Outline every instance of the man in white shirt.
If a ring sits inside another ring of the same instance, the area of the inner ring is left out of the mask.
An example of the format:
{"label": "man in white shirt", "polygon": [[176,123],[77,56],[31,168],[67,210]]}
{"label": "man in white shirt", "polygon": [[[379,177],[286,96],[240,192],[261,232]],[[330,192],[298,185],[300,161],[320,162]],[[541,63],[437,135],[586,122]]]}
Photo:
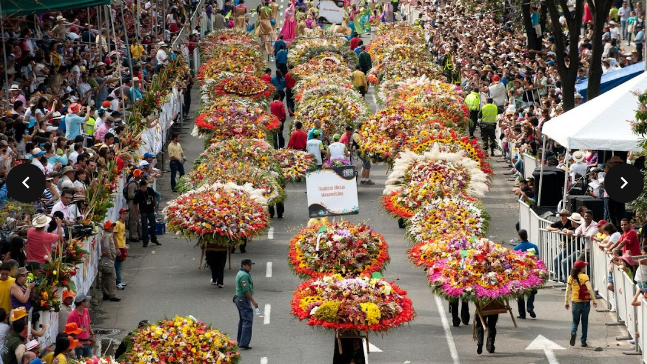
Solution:
{"label": "man in white shirt", "polygon": [[587,166],[585,162],[584,163],[585,156],[582,151],[575,151],[572,156],[575,163],[573,163],[570,168],[571,181],[574,183],[578,175],[581,177],[586,175]]}
{"label": "man in white shirt", "polygon": [[76,164],[79,154],[83,153],[84,150],[83,143],[79,142],[74,144],[74,150],[68,155],[68,159],[72,162],[72,165]]}
{"label": "man in white shirt", "polygon": [[45,155],[45,151],[44,151],[39,148],[34,148],[32,151],[31,156],[32,154],[32,160],[31,164],[35,165],[45,174],[47,173],[45,168],[43,164],[43,159],[45,164],[47,163],[45,158],[42,156]]}
{"label": "man in white shirt", "polygon": [[318,170],[322,168],[323,162],[323,157],[326,153],[324,149],[322,141],[320,140],[321,132],[320,130],[314,130],[312,139],[308,140],[306,147],[307,152],[311,154],[315,157]]}
{"label": "man in white shirt", "polygon": [[328,151],[331,161],[337,160],[341,160],[349,157],[349,151],[344,143],[339,142],[341,136],[338,133],[333,136],[333,141],[328,147]]}
{"label": "man in white shirt", "polygon": [[168,59],[168,55],[166,52],[167,47],[168,47],[166,43],[162,41],[158,43],[159,48],[156,54],[157,66],[158,72],[161,67],[162,67],[167,64]]}
{"label": "man in white shirt", "polygon": [[[65,166],[62,171],[63,176],[58,180],[57,186],[61,192],[64,189],[73,189],[74,187],[74,183],[72,179],[73,177],[74,179],[75,173],[76,173],[74,168],[70,166]],[[78,159],[78,154],[77,157]]]}
{"label": "man in white shirt", "polygon": [[497,74],[492,77],[492,83],[489,88],[489,92],[490,96],[493,100],[493,103],[497,106],[499,114],[503,113],[503,108],[505,104],[507,97],[506,89],[504,85],[500,82],[500,78]]}

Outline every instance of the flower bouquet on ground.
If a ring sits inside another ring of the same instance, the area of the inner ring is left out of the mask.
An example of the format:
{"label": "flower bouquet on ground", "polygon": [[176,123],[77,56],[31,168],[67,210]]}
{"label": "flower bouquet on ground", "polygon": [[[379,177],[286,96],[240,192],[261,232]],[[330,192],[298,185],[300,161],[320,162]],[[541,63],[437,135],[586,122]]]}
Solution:
{"label": "flower bouquet on ground", "polygon": [[478,163],[469,158],[458,153],[441,152],[439,147],[435,146],[432,150],[423,154],[417,154],[409,151],[401,152],[395,162],[387,180],[384,194],[389,194],[404,188],[407,184],[425,182],[432,188],[438,189],[443,196],[451,196],[462,195],[476,198],[483,197],[489,188],[487,183],[488,177],[479,167]]}
{"label": "flower bouquet on ground", "polygon": [[272,97],[276,91],[275,87],[267,83],[255,75],[247,73],[244,73],[233,77],[223,79],[215,85],[214,93],[218,95],[227,96],[242,97],[248,99],[253,100],[265,109],[268,107]]}
{"label": "flower bouquet on ground", "polygon": [[295,150],[293,149],[282,148],[274,151],[274,155],[279,162],[285,179],[289,181],[294,182],[305,177],[307,170],[314,169],[316,166],[316,162],[313,155],[304,151]]}
{"label": "flower bouquet on ground", "polygon": [[173,363],[183,363],[206,364],[216,363],[223,364],[237,364],[241,356],[235,341],[230,339],[227,335],[197,320],[193,316],[184,317],[177,316],[173,319],[165,319],[153,324],[139,328],[131,338],[132,344],[125,353],[126,362],[130,364]]}
{"label": "flower bouquet on ground", "polygon": [[225,163],[213,166],[206,165],[202,168],[195,169],[181,178],[177,186],[177,190],[183,193],[205,185],[210,185],[214,183],[227,183],[231,182],[241,186],[249,183],[254,189],[263,190],[263,195],[267,200],[268,206],[273,206],[278,202],[284,202],[286,195],[278,180],[269,173],[251,165],[232,161],[225,161]]}
{"label": "flower bouquet on ground", "polygon": [[220,45],[214,48],[213,56],[204,55],[204,58],[209,60],[198,69],[197,78],[201,80],[207,79],[222,72],[230,72],[236,74],[245,72],[255,74],[253,75],[261,76],[265,66],[265,60],[260,50],[257,45],[249,46]]}
{"label": "flower bouquet on ground", "polygon": [[436,263],[451,256],[460,257],[463,251],[473,249],[477,242],[486,239],[482,238],[471,237],[461,234],[449,234],[438,238],[432,239],[415,244],[412,248],[407,251],[408,258],[416,267],[429,268],[433,267]]}
{"label": "flower bouquet on ground", "polygon": [[307,227],[294,236],[290,242],[288,257],[290,266],[295,273],[303,278],[321,277],[325,275],[339,273],[343,275],[370,275],[375,272],[382,271],[386,266],[389,260],[387,243],[382,236],[371,229],[368,225],[361,223],[356,225],[344,220],[326,225],[315,225]]}
{"label": "flower bouquet on ground", "polygon": [[169,230],[182,237],[199,239],[199,244],[225,246],[239,243],[244,239],[260,235],[269,226],[269,216],[266,210],[267,202],[262,190],[255,189],[249,184],[242,186],[231,183],[223,184],[215,183],[186,193],[171,201],[164,211]]}
{"label": "flower bouquet on ground", "polygon": [[210,54],[216,50],[212,50],[226,44],[237,45],[257,45],[256,40],[252,37],[250,33],[240,29],[224,29],[220,30],[214,30],[204,37],[200,42],[200,47],[203,54],[212,55]]}
{"label": "flower bouquet on ground", "polygon": [[385,80],[377,86],[377,81],[376,77],[373,81],[373,84],[376,84],[375,91],[375,95],[377,104],[382,108],[386,108],[387,99],[389,99],[391,93],[397,89],[401,86],[407,83],[410,79],[405,80],[393,79],[389,79]]}
{"label": "flower bouquet on ground", "polygon": [[318,326],[334,330],[377,331],[385,332],[391,329],[412,321],[415,316],[411,300],[406,296],[406,292],[398,286],[381,279],[376,279],[368,277],[344,278],[339,274],[312,279],[302,283],[295,291],[291,301],[292,313],[300,320],[306,320],[309,326]]}
{"label": "flower bouquet on ground", "polygon": [[424,130],[417,134],[412,136],[401,146],[402,150],[410,150],[418,154],[432,150],[437,145],[441,151],[447,152],[460,153],[479,163],[481,170],[489,175],[493,174],[491,167],[487,161],[487,156],[483,151],[477,139],[471,139],[466,136],[462,136],[454,130],[449,128],[445,129]]}
{"label": "flower bouquet on ground", "polygon": [[376,65],[369,71],[368,76],[375,76],[379,82],[389,79],[403,80],[409,78],[425,76],[431,79],[440,80],[447,79],[442,74],[442,69],[434,63],[429,61],[422,61],[415,59],[405,59],[399,62],[385,61]]}
{"label": "flower bouquet on ground", "polygon": [[409,183],[402,188],[391,192],[382,196],[382,204],[391,216],[397,219],[401,218],[406,219],[410,218],[424,205],[433,200],[447,196],[442,189],[437,187],[437,185],[429,181],[421,182]]}
{"label": "flower bouquet on ground", "polygon": [[197,116],[195,121],[195,125],[192,135],[207,138],[211,137],[215,134],[221,135],[230,134],[232,130],[240,130],[251,129],[251,125],[266,131],[276,130],[280,125],[280,121],[273,115],[269,114],[259,106],[252,102],[226,97],[212,101],[209,107],[202,113]]}
{"label": "flower bouquet on ground", "polygon": [[274,155],[274,149],[265,140],[251,139],[241,139],[239,140],[228,140],[219,142],[211,145],[195,160],[194,165],[196,169],[203,165],[207,168],[212,168],[227,161],[236,161],[246,163],[250,165],[255,166],[271,173],[278,179],[283,179],[281,167]]}
{"label": "flower bouquet on ground", "polygon": [[408,234],[412,241],[416,242],[420,242],[440,237],[449,234],[456,233],[471,236],[484,236],[487,232],[489,224],[489,217],[483,208],[469,199],[457,197],[447,197],[432,200],[428,203],[423,205],[412,217],[409,221]]}
{"label": "flower bouquet on ground", "polygon": [[320,87],[335,87],[340,88],[353,89],[353,86],[349,79],[344,79],[337,75],[333,74],[327,74],[325,75],[317,75],[305,76],[298,81],[293,89],[293,93],[295,101],[300,101],[302,97],[302,94],[310,89],[314,89]]}
{"label": "flower bouquet on ground", "polygon": [[457,299],[487,302],[497,299],[514,299],[522,296],[529,291],[543,286],[548,275],[544,262],[540,260],[532,253],[514,251],[486,239],[478,239],[473,245],[471,249],[454,251],[448,258],[437,261],[432,267],[428,269],[429,283],[433,292],[449,300]]}
{"label": "flower bouquet on ground", "polygon": [[328,57],[334,57],[342,61],[350,68],[354,68],[358,62],[358,58],[355,52],[349,48],[346,44],[339,46],[323,46],[319,45],[307,48],[300,51],[290,51],[288,55],[288,60],[290,64],[294,64],[296,66],[307,63],[313,59],[320,59]]}
{"label": "flower bouquet on ground", "polygon": [[372,63],[376,65],[386,62],[397,63],[407,61],[431,62],[430,54],[427,49],[426,45],[423,41],[422,43],[416,43],[396,44],[391,46],[384,52],[379,52],[374,56],[372,58]]}
{"label": "flower bouquet on ground", "polygon": [[[305,54],[313,48],[325,48],[338,49],[345,48],[349,50],[347,41],[344,38],[333,36],[322,29],[321,31],[313,29],[309,34],[309,37],[302,37],[294,39],[288,51],[288,62],[296,66],[299,59],[304,59],[308,58]],[[312,52],[315,54],[318,52]]]}
{"label": "flower bouquet on ground", "polygon": [[350,84],[341,84],[313,85],[307,88],[303,88],[303,90],[296,94],[295,99],[298,108],[299,104],[303,102],[305,104],[310,103],[320,98],[333,96],[345,99],[350,103],[357,105],[356,108],[366,109],[365,113],[369,114],[369,110],[368,106],[357,90]]}

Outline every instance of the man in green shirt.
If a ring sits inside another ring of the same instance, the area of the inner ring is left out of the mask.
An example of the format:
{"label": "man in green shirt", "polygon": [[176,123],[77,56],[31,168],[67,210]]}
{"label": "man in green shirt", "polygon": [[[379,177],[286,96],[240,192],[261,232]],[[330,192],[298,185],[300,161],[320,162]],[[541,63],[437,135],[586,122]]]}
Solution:
{"label": "man in green shirt", "polygon": [[236,294],[234,298],[234,302],[238,308],[239,316],[237,339],[238,344],[240,349],[248,350],[253,348],[248,344],[250,344],[252,336],[253,312],[252,305],[258,310],[258,303],[253,299],[254,290],[252,278],[250,274],[253,262],[249,259],[243,259],[241,262],[241,267],[236,277]]}
{"label": "man in green shirt", "polygon": [[[6,337],[4,342],[5,350],[2,355],[2,359],[3,363],[12,364],[18,364],[22,362],[22,357],[26,350],[24,343],[24,338],[20,335],[25,328],[25,324],[24,320],[16,319],[16,317],[12,317],[16,321],[12,321],[12,330]],[[25,314],[24,308],[21,313]]]}
{"label": "man in green shirt", "polygon": [[359,65],[362,72],[366,75],[368,72],[372,67],[372,62],[370,54],[366,51],[366,46],[362,45],[360,49],[361,49],[361,51],[359,55]]}

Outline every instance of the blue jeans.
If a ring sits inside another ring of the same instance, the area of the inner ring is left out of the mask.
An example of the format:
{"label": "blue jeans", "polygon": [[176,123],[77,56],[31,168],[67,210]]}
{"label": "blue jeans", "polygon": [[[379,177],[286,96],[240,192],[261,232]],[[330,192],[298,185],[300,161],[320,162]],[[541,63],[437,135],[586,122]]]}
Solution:
{"label": "blue jeans", "polygon": [[171,186],[173,191],[175,191],[176,185],[176,175],[179,171],[179,176],[180,178],[185,175],[184,166],[180,161],[171,160],[170,162],[171,178]]}
{"label": "blue jeans", "polygon": [[120,284],[121,282],[121,272],[123,264],[123,261],[117,260],[115,260],[115,264],[116,280],[116,284]]}
{"label": "blue jeans", "polygon": [[92,349],[89,342],[87,342],[83,344],[80,343],[75,349],[75,351],[77,358],[87,357],[86,358],[92,357]]}
{"label": "blue jeans", "polygon": [[534,305],[535,297],[538,292],[537,290],[533,289],[529,295],[528,296],[527,303],[525,297],[522,297],[518,299],[518,306],[519,316],[524,317],[526,317],[526,311],[530,312],[534,312]]}
{"label": "blue jeans", "polygon": [[239,315],[239,319],[237,337],[238,347],[248,347],[251,341],[252,336],[252,332],[253,318],[254,317],[253,310],[251,303],[247,297],[237,297],[235,302],[238,309]]}
{"label": "blue jeans", "polygon": [[557,267],[561,267],[561,270],[558,275],[557,279],[561,281],[566,281],[570,271],[569,269],[574,263],[580,255],[580,251],[578,250],[572,251],[572,254],[568,255],[569,251],[564,249],[554,257],[553,261],[553,265],[557,270]]}
{"label": "blue jeans", "polygon": [[571,334],[576,334],[581,319],[582,329],[581,342],[585,343],[587,339],[588,323],[588,318],[591,306],[590,301],[585,302],[572,302],[572,319]]}

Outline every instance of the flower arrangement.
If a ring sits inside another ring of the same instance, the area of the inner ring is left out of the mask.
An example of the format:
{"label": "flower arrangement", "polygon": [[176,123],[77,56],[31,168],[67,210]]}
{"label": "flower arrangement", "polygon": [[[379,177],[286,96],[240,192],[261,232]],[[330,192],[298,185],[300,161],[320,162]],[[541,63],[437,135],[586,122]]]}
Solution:
{"label": "flower arrangement", "polygon": [[423,205],[412,217],[409,221],[408,234],[414,242],[419,242],[440,237],[447,234],[454,233],[469,235],[482,236],[486,234],[488,226],[488,216],[485,211],[474,202],[464,198],[456,197],[446,197],[432,200],[428,203]]}
{"label": "flower arrangement", "polygon": [[216,48],[225,44],[238,45],[253,45],[257,44],[256,40],[252,37],[250,33],[243,30],[234,28],[230,29],[214,30],[205,36],[200,42],[200,46],[202,53],[211,56],[213,51],[211,48]]}
{"label": "flower arrangement", "polygon": [[400,218],[409,219],[417,212],[420,207],[429,202],[436,199],[446,197],[443,189],[437,187],[437,185],[424,181],[425,182],[407,183],[403,188],[393,191],[382,196],[382,204],[389,214],[395,218]]}
{"label": "flower arrangement", "polygon": [[408,258],[416,267],[425,268],[432,268],[438,261],[454,256],[459,259],[463,251],[473,249],[477,241],[485,240],[482,238],[471,237],[461,234],[450,234],[418,243],[407,251]]}
{"label": "flower arrangement", "polygon": [[335,74],[345,80],[350,80],[352,72],[349,67],[348,67],[338,59],[334,57],[329,57],[319,60],[312,60],[309,62],[294,67],[290,72],[295,80],[298,81],[305,77],[316,75],[326,75]]}
{"label": "flower arrangement", "polygon": [[324,161],[324,163],[322,167],[324,169],[331,169],[336,167],[340,167],[349,166],[353,165],[350,159],[346,158],[343,159],[329,160]]}
{"label": "flower arrangement", "polygon": [[343,88],[351,90],[354,89],[350,79],[346,79],[334,74],[326,74],[324,75],[313,75],[302,77],[295,85],[293,92],[295,101],[300,101],[304,92],[310,89],[313,89],[321,86]]}
{"label": "flower arrangement", "polygon": [[[268,140],[268,136],[265,130],[251,123],[241,123],[230,127],[226,127],[214,129],[212,136],[208,139],[205,139],[205,148],[212,144],[231,139],[253,139]],[[193,135],[194,136],[199,136],[199,134]],[[193,131],[196,131],[195,127]]]}
{"label": "flower arrangement", "polygon": [[314,45],[311,47],[306,47],[294,51],[290,50],[288,54],[288,62],[296,66],[307,63],[313,59],[320,59],[328,57],[334,57],[342,61],[350,68],[354,68],[358,61],[358,58],[355,52],[349,48],[345,43],[340,45]]}
{"label": "flower arrangement", "polygon": [[339,273],[345,276],[362,274],[369,275],[383,270],[389,260],[387,244],[382,235],[377,233],[364,223],[352,224],[345,220],[331,223],[333,224],[308,226],[295,235],[290,242],[288,255],[289,263],[293,271],[302,278],[309,277],[321,277],[325,275]]}
{"label": "flower arrangement", "polygon": [[172,319],[165,319],[153,324],[139,328],[132,338],[132,345],[125,354],[126,362],[130,364],[173,363],[186,363],[205,364],[209,363],[230,364],[237,364],[241,356],[235,341],[230,339],[227,335],[200,321],[191,316],[185,317],[176,316]]}
{"label": "flower arrangement", "polygon": [[238,96],[254,100],[262,106],[260,107],[267,108],[272,97],[276,91],[275,87],[267,83],[255,75],[247,73],[244,73],[239,75],[221,80],[215,87],[215,93],[224,96]]}
{"label": "flower arrangement", "polygon": [[374,76],[381,82],[388,79],[404,79],[425,76],[431,79],[435,79],[440,80],[444,79],[441,68],[436,64],[430,61],[423,61],[415,59],[404,59],[398,62],[389,61],[385,61],[376,65],[369,71],[368,76]]}
{"label": "flower arrangement", "polygon": [[423,154],[417,154],[409,151],[401,152],[395,162],[387,180],[384,194],[389,194],[402,188],[409,183],[415,183],[424,182],[441,191],[441,195],[453,196],[463,195],[475,198],[482,197],[488,190],[488,176],[479,167],[478,163],[459,153],[442,152],[436,145],[432,150]]}
{"label": "flower arrangement", "polygon": [[257,45],[244,46],[236,45],[218,45],[213,48],[213,56],[208,58],[206,54],[204,59],[211,59],[199,67],[197,74],[197,79],[202,80],[207,79],[216,75],[222,72],[230,72],[235,74],[244,73],[251,73],[258,76],[261,76],[265,66],[265,60],[260,50]]}
{"label": "flower arrangement", "polygon": [[335,95],[322,95],[321,97],[313,98],[309,98],[307,101],[302,99],[298,104],[294,112],[295,116],[294,124],[300,120],[303,124],[303,130],[310,130],[314,125],[314,121],[318,120],[322,122],[322,132],[325,137],[330,137],[336,133],[343,133],[347,125],[354,125],[365,120],[369,114],[369,110],[366,104],[350,98],[346,98]]}
{"label": "flower arrangement", "polygon": [[384,52],[378,52],[372,59],[373,64],[379,65],[386,62],[395,63],[406,61],[415,60],[421,62],[431,62],[431,58],[426,46],[426,42],[420,43],[405,43],[395,44],[390,47]]}
{"label": "flower arrangement", "polygon": [[387,99],[389,99],[392,92],[396,90],[401,86],[407,83],[410,79],[403,80],[397,79],[388,79],[378,84],[377,78],[373,76],[369,77],[374,77],[373,82],[369,82],[376,85],[375,88],[375,95],[377,103],[381,108],[385,108],[386,106]]}
{"label": "flower arrangement", "polygon": [[213,166],[224,163],[224,161],[234,160],[252,165],[267,171],[273,174],[273,176],[281,180],[283,179],[281,167],[274,155],[274,150],[269,143],[263,140],[253,139],[242,139],[238,140],[226,140],[211,145],[194,161],[194,169],[205,168],[213,168]]}
{"label": "flower arrangement", "polygon": [[313,170],[316,166],[316,162],[313,155],[304,151],[295,150],[293,149],[282,148],[274,151],[275,158],[279,161],[285,179],[293,182],[306,177],[305,176],[307,170]]}
{"label": "flower arrangement", "polygon": [[311,51],[311,49],[318,49],[322,50],[331,49],[340,49],[344,48],[348,49],[348,44],[345,39],[334,36],[322,30],[314,29],[309,33],[309,37],[302,37],[294,39],[290,47],[288,53],[288,63],[296,65],[308,62],[312,58],[310,55],[314,56],[322,51]]}
{"label": "flower arrangement", "polygon": [[84,223],[88,224],[92,223],[101,224],[106,216],[108,209],[112,207],[114,203],[113,195],[116,191],[117,187],[117,178],[120,174],[114,161],[104,166],[105,172],[99,174],[97,178],[93,180],[89,188],[86,189],[86,199],[88,207],[84,217]]}
{"label": "flower arrangement", "polygon": [[249,185],[240,186],[233,183],[222,184],[215,183],[188,192],[169,202],[168,206],[164,209],[168,229],[180,236],[199,239],[199,245],[208,245],[229,246],[238,244],[244,239],[259,236],[269,225],[269,217],[265,207],[268,201],[263,196],[263,191],[254,188]]}
{"label": "flower arrangement", "polygon": [[295,291],[291,301],[292,313],[300,320],[306,320],[309,326],[320,326],[327,329],[338,330],[377,331],[385,332],[391,329],[412,321],[415,316],[411,301],[400,287],[384,280],[367,277],[343,278],[340,274],[304,281]]}
{"label": "flower arrangement", "polygon": [[267,113],[264,109],[259,106],[247,101],[235,98],[223,97],[212,101],[211,105],[202,113],[196,117],[194,129],[192,133],[193,136],[210,137],[216,134],[221,135],[234,133],[235,130],[251,129],[252,126],[268,131],[277,129],[280,125],[280,121],[273,115]]}
{"label": "flower arrangement", "polygon": [[[351,84],[342,82],[341,84],[315,84],[309,87],[304,87],[298,92],[294,98],[298,106],[300,102],[307,103],[312,102],[319,98],[333,96],[344,98],[353,103],[359,105],[358,108],[363,106],[367,110],[366,113],[368,113],[368,106],[364,100]],[[333,79],[326,79],[326,81],[333,81]]]}
{"label": "flower arrangement", "polygon": [[487,302],[496,299],[512,299],[520,297],[529,291],[543,286],[547,278],[548,274],[544,263],[533,254],[511,250],[486,239],[480,239],[474,242],[471,249],[454,251],[449,257],[436,262],[432,267],[428,269],[429,283],[433,292],[447,299],[456,299]]}
{"label": "flower arrangement", "polygon": [[412,103],[421,103],[440,102],[450,104],[455,107],[460,108],[463,104],[462,90],[456,86],[437,80],[433,80],[426,77],[422,77],[403,80],[399,87],[386,94],[385,103],[397,103],[401,102]]}
{"label": "flower arrangement", "polygon": [[206,185],[210,185],[214,183],[234,183],[242,186],[247,184],[251,184],[252,188],[262,190],[268,206],[273,206],[278,202],[284,202],[286,195],[278,180],[269,173],[250,165],[233,161],[225,161],[225,163],[215,166],[204,166],[208,168],[195,169],[181,178],[176,188],[179,192],[187,192],[193,189]]}

